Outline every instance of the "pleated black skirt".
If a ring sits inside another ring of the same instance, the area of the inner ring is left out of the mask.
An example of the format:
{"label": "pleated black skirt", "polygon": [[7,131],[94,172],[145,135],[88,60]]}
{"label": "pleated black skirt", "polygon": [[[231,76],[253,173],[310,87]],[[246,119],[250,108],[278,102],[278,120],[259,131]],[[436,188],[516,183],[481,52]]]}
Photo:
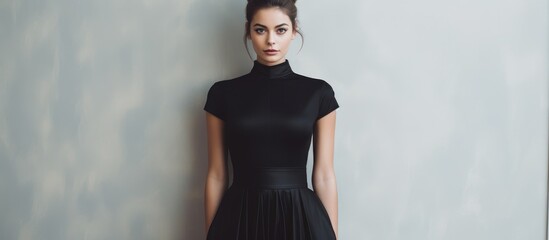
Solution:
{"label": "pleated black skirt", "polygon": [[245,177],[238,178],[224,194],[215,216],[207,233],[207,240],[336,240],[335,233],[326,210],[316,193],[307,187],[305,169],[270,169],[266,171],[257,171]]}

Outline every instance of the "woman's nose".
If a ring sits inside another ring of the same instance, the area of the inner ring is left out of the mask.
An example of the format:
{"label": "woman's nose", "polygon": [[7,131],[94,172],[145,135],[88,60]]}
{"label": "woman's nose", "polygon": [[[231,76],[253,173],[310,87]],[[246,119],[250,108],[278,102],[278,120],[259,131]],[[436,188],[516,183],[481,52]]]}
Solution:
{"label": "woman's nose", "polygon": [[275,44],[275,42],[273,34],[269,34],[267,39],[267,43],[270,45],[271,45]]}

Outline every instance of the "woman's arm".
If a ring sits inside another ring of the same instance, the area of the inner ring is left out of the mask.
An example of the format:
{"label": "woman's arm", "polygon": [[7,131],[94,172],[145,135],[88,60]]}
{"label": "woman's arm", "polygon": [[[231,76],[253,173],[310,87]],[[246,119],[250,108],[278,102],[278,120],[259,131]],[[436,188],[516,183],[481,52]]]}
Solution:
{"label": "woman's arm", "polygon": [[337,237],[338,221],[338,198],[335,173],[333,165],[334,146],[336,111],[332,111],[332,112],[319,119],[315,125],[314,138],[313,137],[314,153],[314,164],[312,178],[312,182],[315,193],[319,196],[329,215],[332,225]]}
{"label": "woman's arm", "polygon": [[207,133],[208,167],[205,185],[204,197],[205,217],[205,229],[207,233],[212,222],[220,202],[228,184],[228,179],[226,155],[227,152],[223,134],[224,124],[223,120],[206,111]]}

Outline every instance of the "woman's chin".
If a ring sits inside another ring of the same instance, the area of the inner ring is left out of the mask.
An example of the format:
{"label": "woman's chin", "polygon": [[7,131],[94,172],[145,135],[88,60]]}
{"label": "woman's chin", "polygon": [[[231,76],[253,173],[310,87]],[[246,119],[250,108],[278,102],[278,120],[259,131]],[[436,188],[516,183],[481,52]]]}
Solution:
{"label": "woman's chin", "polygon": [[270,65],[276,64],[284,62],[284,58],[279,56],[278,57],[278,53],[277,55],[271,56],[262,56],[261,59],[262,62],[267,63]]}

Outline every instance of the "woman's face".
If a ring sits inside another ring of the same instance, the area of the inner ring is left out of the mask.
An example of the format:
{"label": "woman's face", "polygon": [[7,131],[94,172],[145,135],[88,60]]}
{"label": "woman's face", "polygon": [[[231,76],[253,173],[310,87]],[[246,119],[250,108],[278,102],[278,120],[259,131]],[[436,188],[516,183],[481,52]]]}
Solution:
{"label": "woman's face", "polygon": [[285,56],[289,48],[290,43],[295,38],[296,33],[293,28],[290,18],[281,10],[277,7],[259,9],[255,14],[250,25],[250,38],[257,56],[257,62],[270,66],[282,63],[286,60]]}

